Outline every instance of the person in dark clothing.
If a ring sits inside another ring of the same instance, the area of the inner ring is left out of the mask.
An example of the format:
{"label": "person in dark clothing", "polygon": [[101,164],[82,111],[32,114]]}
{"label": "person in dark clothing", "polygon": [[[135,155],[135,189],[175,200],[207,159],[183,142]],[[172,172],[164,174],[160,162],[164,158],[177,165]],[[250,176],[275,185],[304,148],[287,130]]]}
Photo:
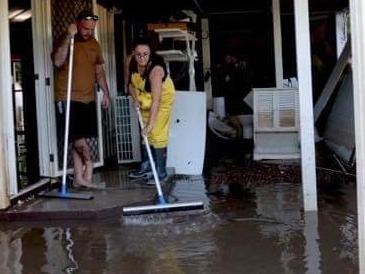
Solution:
{"label": "person in dark clothing", "polygon": [[236,55],[232,54],[226,54],[222,64],[218,65],[215,78],[215,86],[224,97],[225,103],[226,114],[231,124],[237,129],[238,137],[242,137],[242,126],[237,116],[247,114],[252,114],[252,110],[244,101],[245,96],[251,91],[251,79],[250,70],[247,62],[239,61]]}

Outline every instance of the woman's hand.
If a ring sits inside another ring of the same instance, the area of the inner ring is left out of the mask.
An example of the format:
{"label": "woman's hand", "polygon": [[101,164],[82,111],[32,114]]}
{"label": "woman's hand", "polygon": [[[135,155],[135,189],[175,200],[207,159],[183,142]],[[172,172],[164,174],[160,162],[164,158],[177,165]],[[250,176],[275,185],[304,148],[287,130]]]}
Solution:
{"label": "woman's hand", "polygon": [[152,130],[153,128],[153,126],[149,124],[148,124],[143,128],[142,133],[143,136],[148,136]]}
{"label": "woman's hand", "polygon": [[136,109],[140,109],[140,104],[138,100],[133,99],[133,104],[135,108]]}

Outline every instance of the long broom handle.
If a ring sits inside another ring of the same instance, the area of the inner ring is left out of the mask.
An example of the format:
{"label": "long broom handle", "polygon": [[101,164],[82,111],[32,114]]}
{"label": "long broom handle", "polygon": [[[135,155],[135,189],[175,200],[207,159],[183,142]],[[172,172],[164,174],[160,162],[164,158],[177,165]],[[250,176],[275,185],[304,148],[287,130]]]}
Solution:
{"label": "long broom handle", "polygon": [[66,186],[67,161],[68,144],[69,130],[70,111],[71,91],[72,83],[73,65],[74,41],[74,37],[73,35],[70,41],[69,59],[68,66],[68,73],[67,92],[66,107],[66,111],[65,118],[66,116],[65,127],[64,141],[63,162],[62,184],[62,194],[66,194],[67,191]]}
{"label": "long broom handle", "polygon": [[[157,188],[158,196],[161,205],[162,204],[166,204],[166,201],[163,195],[160,183],[156,169],[154,160],[152,154],[150,146],[148,140],[147,136],[142,134],[143,136],[143,138],[146,148],[150,163],[154,178],[156,187]],[[138,119],[141,127],[143,130],[144,126],[144,125],[141,113],[139,108],[137,106],[136,110],[138,115]]]}

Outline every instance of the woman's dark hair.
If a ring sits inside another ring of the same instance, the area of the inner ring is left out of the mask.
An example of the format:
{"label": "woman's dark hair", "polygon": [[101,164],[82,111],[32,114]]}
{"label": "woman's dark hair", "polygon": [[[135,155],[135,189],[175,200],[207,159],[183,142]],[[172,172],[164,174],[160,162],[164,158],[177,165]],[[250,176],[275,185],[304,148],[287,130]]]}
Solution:
{"label": "woman's dark hair", "polygon": [[154,54],[155,48],[151,38],[145,36],[139,37],[137,37],[132,43],[132,50],[134,50],[137,46],[142,45],[147,45],[150,49],[152,54],[153,52]]}
{"label": "woman's dark hair", "polygon": [[[150,55],[148,63],[145,71],[141,78],[146,79],[149,75],[152,69],[156,66],[160,66],[163,68],[164,72],[164,76],[163,81],[166,79],[167,75],[167,68],[163,58],[155,53],[155,48],[153,43],[150,37],[137,37],[132,44],[132,48],[133,50],[138,46],[143,45],[147,45],[150,49]],[[129,81],[128,85],[131,81],[131,78],[132,74],[138,72],[137,63],[135,59],[136,58],[131,58],[131,60],[129,66]],[[150,92],[150,85],[149,81],[146,81],[145,88],[146,91]]]}

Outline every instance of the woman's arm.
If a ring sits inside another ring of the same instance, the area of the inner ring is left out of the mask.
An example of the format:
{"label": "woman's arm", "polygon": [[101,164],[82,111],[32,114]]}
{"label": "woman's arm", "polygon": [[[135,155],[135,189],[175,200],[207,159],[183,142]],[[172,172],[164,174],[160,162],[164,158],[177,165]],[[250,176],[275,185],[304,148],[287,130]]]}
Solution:
{"label": "woman's arm", "polygon": [[128,87],[128,93],[133,99],[133,103],[135,108],[139,108],[140,107],[140,103],[139,103],[136,90],[134,89],[131,83],[129,83],[127,89]]}
{"label": "woman's arm", "polygon": [[152,103],[151,106],[149,118],[148,122],[143,131],[144,134],[148,135],[152,130],[156,122],[158,112],[160,105],[161,96],[162,88],[162,80],[164,76],[164,71],[162,67],[161,66],[157,66],[152,69],[152,70],[150,74],[149,79],[151,86]]}
{"label": "woman's arm", "polygon": [[129,70],[130,63],[133,56],[133,54],[130,54],[125,58],[124,63],[124,73],[123,78],[124,76],[124,83],[127,88],[128,88],[128,84],[130,79]]}
{"label": "woman's arm", "polygon": [[126,90],[126,94],[131,96],[133,99],[134,106],[137,108],[141,107],[137,98],[137,93],[133,87],[133,86],[130,81],[130,70],[129,72],[130,63],[133,57],[133,51],[132,54],[130,54],[125,58],[124,63],[124,82]]}

